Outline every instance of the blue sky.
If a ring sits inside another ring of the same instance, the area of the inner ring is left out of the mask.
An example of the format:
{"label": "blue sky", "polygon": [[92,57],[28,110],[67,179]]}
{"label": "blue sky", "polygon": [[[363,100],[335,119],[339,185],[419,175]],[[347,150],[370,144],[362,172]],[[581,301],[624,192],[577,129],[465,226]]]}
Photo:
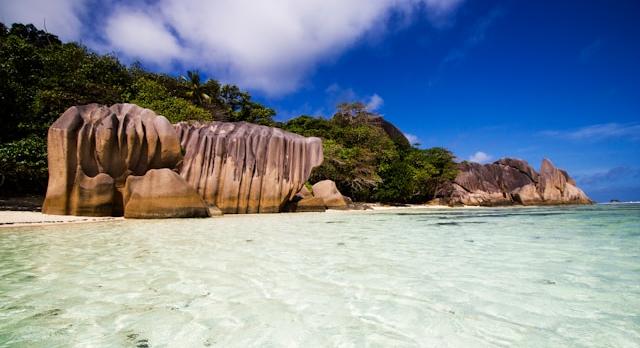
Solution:
{"label": "blue sky", "polygon": [[459,158],[485,162],[508,156],[525,159],[537,168],[543,156],[569,171],[595,200],[640,200],[640,24],[640,2],[634,1],[466,1],[458,0],[350,1],[286,0],[277,2],[173,0],[125,2],[121,1],[61,0],[54,7],[41,0],[14,2],[0,0],[0,21],[26,21],[38,23],[45,17],[48,29],[68,40],[80,41],[98,52],[114,52],[125,62],[140,60],[150,69],[176,74],[195,67],[209,76],[237,84],[249,90],[260,101],[277,109],[280,121],[303,114],[330,116],[339,101],[361,100],[385,116],[424,147],[443,146],[452,150]]}

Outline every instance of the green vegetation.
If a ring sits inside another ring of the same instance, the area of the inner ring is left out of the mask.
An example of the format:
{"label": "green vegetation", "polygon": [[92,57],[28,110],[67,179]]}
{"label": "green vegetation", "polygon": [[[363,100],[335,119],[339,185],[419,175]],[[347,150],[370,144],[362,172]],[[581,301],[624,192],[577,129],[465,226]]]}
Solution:
{"label": "green vegetation", "polygon": [[391,203],[413,203],[424,202],[435,197],[440,187],[455,178],[457,171],[453,155],[447,150],[442,148],[420,149],[408,146],[406,140],[394,139],[381,128],[372,124],[371,119],[379,115],[367,111],[362,103],[341,104],[336,114],[330,119],[316,118],[308,116],[301,116],[279,125],[283,129],[306,136],[314,136],[322,138],[325,159],[323,164],[312,172],[311,182],[326,179],[334,180],[342,193],[358,201],[379,201]]}
{"label": "green vegetation", "polygon": [[244,121],[268,125],[274,124],[273,117],[276,111],[252,101],[250,94],[233,85],[222,85],[216,80],[202,81],[198,71],[187,71],[187,77],[176,77],[144,71],[137,63],[129,68],[120,63],[115,56],[97,54],[76,43],[62,43],[56,36],[38,29],[32,25],[14,24],[9,28],[0,22],[0,108],[3,127],[0,128],[0,194],[44,193],[47,179],[46,146],[46,133],[49,126],[70,106],[94,103],[109,105],[128,101],[149,108],[175,122],[196,120],[207,121],[213,120]]}
{"label": "green vegetation", "polygon": [[44,193],[47,178],[46,133],[49,126],[70,106],[94,103],[109,105],[128,101],[151,109],[173,122],[188,121],[243,121],[267,125],[276,125],[289,131],[307,136],[316,136],[323,139],[325,160],[322,166],[313,171],[310,182],[326,179],[334,180],[342,193],[360,201],[379,201],[400,203],[423,202],[434,197],[440,186],[456,176],[456,168],[451,152],[441,148],[423,150],[410,146],[399,131],[388,133],[371,119],[378,116],[367,111],[362,103],[341,104],[336,114],[330,119],[301,116],[284,123],[274,123],[275,111],[252,100],[251,95],[234,85],[222,84],[212,79],[203,82],[198,71],[188,71],[186,76],[176,77],[145,71],[138,63],[126,68],[115,56],[97,54],[76,43],[62,43],[56,36],[37,29],[32,25],[15,24],[8,28],[0,23],[0,107],[3,126],[0,130],[0,195]]}

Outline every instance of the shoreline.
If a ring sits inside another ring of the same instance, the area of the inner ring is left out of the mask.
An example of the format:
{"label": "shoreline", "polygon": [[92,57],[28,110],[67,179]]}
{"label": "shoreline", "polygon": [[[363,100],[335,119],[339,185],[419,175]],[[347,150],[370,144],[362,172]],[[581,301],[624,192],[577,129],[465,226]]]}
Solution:
{"label": "shoreline", "polygon": [[[0,210],[0,228],[34,226],[59,225],[73,223],[85,223],[115,221],[124,221],[125,217],[97,217],[83,216],[61,215],[52,215],[44,214],[38,211],[12,210]],[[357,212],[362,213],[400,210],[415,209],[427,210],[450,209],[470,209],[493,208],[520,208],[541,207],[543,206],[506,206],[494,207],[472,206],[459,206],[453,207],[445,205],[428,205],[412,204],[404,206],[391,206],[378,203],[367,203],[372,209],[327,209],[326,213],[353,213]],[[247,215],[264,215],[262,214],[226,214],[227,217],[239,217]],[[307,214],[316,212],[300,212],[298,213],[272,213],[275,214]],[[216,216],[210,218],[220,218],[225,216]],[[127,219],[130,220],[142,220],[140,219]],[[566,205],[558,205],[561,207]]]}
{"label": "shoreline", "polygon": [[47,225],[57,225],[73,223],[80,223],[99,222],[123,220],[125,219],[122,217],[98,217],[82,216],[60,215],[50,215],[35,211],[13,210],[4,210],[0,212],[0,229],[8,227],[40,226]]}

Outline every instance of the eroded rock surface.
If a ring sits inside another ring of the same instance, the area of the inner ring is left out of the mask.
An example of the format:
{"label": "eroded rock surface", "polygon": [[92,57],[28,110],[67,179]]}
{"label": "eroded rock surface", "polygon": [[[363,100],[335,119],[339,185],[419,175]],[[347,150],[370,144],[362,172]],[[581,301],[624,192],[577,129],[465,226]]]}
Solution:
{"label": "eroded rock surface", "polygon": [[152,169],[142,176],[128,176],[124,191],[124,218],[169,218],[192,217],[209,217],[209,209],[194,189],[187,184],[177,173],[169,169]]}
{"label": "eroded rock surface", "polygon": [[43,206],[43,212],[47,214],[96,216],[121,216],[124,212],[123,190],[127,179],[130,175],[143,176],[148,170],[159,168],[175,168],[182,157],[178,138],[172,126],[166,118],[156,115],[153,111],[130,104],[116,104],[110,107],[94,104],[75,106],[70,108],[55,121],[48,131],[48,154],[49,180],[46,197]]}
{"label": "eroded rock surface", "polygon": [[268,213],[281,211],[285,204],[294,198],[310,175],[312,169],[322,163],[323,157],[321,139],[313,137],[308,138],[275,128],[240,122],[213,122],[202,124],[178,123],[175,127],[184,151],[184,159],[179,173],[199,194],[208,203],[216,206],[226,213]]}
{"label": "eroded rock surface", "polygon": [[444,190],[443,197],[446,202],[451,205],[474,205],[491,206],[521,204],[526,205],[584,204],[593,203],[584,192],[577,187],[574,180],[564,171],[557,168],[548,160],[544,158],[539,174],[525,161],[517,159],[505,158],[490,164],[484,164],[465,162],[459,165],[460,172],[452,184]]}
{"label": "eroded rock surface", "polygon": [[321,198],[324,202],[327,208],[337,208],[339,209],[348,207],[348,202],[345,198],[339,191],[334,181],[330,180],[323,180],[316,183],[312,186],[313,196],[317,198]]}

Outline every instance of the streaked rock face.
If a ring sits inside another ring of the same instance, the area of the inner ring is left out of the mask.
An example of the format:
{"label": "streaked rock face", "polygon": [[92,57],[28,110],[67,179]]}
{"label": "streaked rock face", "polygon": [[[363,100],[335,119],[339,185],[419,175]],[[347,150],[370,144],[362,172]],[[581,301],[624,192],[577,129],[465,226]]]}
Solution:
{"label": "streaked rock face", "polygon": [[[192,217],[209,215],[208,206],[215,205],[225,213],[278,212],[299,191],[315,166],[320,165],[323,159],[321,139],[307,138],[275,128],[243,123],[180,124],[173,127],[166,118],[132,104],[117,104],[110,107],[94,104],[69,108],[49,129],[48,140],[49,184],[42,212],[49,214],[98,216],[117,216],[151,218],[160,217]],[[180,171],[180,176],[171,170]]]}
{"label": "streaked rock face", "polygon": [[184,159],[180,169],[180,174],[200,195],[208,204],[217,206],[225,213],[266,213],[279,212],[303,186],[313,168],[321,164],[323,160],[322,144],[319,138],[308,138],[275,128],[240,122],[213,122],[202,124],[192,124],[182,123],[176,124],[175,128],[184,151]]}
{"label": "streaked rock face", "polygon": [[443,194],[445,201],[452,205],[481,205],[488,206],[520,204],[525,205],[585,204],[593,203],[582,190],[575,186],[575,181],[564,171],[557,168],[548,160],[544,158],[539,174],[525,161],[516,159],[505,158],[491,164],[463,163],[459,165],[460,172],[452,184]]}
{"label": "streaked rock face", "polygon": [[52,214],[97,216],[123,215],[123,189],[128,175],[144,175],[148,170],[158,168],[174,168],[181,159],[180,145],[172,126],[166,118],[156,115],[153,111],[130,104],[116,104],[110,107],[94,104],[75,106],[68,109],[50,128],[48,134],[48,151],[49,183],[43,209],[43,213]]}

